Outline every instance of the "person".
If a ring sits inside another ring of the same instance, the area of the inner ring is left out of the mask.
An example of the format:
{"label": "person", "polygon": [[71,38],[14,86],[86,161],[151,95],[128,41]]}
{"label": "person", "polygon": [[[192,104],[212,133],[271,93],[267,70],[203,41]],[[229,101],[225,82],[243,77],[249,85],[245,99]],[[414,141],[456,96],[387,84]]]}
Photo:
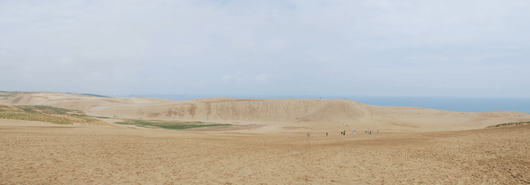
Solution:
{"label": "person", "polygon": [[310,137],[310,133],[308,131],[307,136]]}
{"label": "person", "polygon": [[379,134],[379,132],[381,131],[377,130],[377,134]]}
{"label": "person", "polygon": [[325,135],[328,136],[328,132],[327,131]]}

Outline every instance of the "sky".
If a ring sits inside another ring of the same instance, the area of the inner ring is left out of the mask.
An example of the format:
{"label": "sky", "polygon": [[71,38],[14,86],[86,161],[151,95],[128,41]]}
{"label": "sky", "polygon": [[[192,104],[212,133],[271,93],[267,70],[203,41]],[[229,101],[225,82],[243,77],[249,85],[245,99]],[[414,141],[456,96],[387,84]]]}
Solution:
{"label": "sky", "polygon": [[341,95],[483,97],[530,97],[530,0],[455,0],[433,1],[405,0],[281,0],[250,0],[232,1],[228,0],[136,1],[81,0],[23,1],[0,0],[0,91],[41,91],[89,93],[106,95],[139,94],[239,95]]}

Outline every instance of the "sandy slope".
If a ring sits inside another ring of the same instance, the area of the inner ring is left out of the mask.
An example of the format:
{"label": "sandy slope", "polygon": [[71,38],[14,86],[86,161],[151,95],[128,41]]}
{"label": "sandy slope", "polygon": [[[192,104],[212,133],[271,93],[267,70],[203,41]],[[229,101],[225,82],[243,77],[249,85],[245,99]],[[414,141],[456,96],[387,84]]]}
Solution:
{"label": "sandy slope", "polygon": [[0,184],[530,184],[530,126],[523,126],[449,132],[409,133],[402,132],[384,133],[373,135],[361,134],[341,136],[337,133],[333,133],[329,136],[315,134],[308,138],[304,133],[291,132],[283,133],[260,133],[208,132],[138,129],[97,126],[60,126],[44,123],[30,123],[21,121],[0,119]]}
{"label": "sandy slope", "polygon": [[455,112],[430,109],[406,107],[390,107],[372,106],[349,100],[292,99],[270,100],[219,98],[213,98],[179,101],[151,98],[103,98],[69,94],[55,93],[35,93],[33,94],[24,94],[6,99],[0,100],[0,104],[27,105],[48,105],[71,109],[77,109],[84,110],[90,115],[126,118],[134,118],[172,120],[192,120],[239,124],[259,124],[264,126],[257,129],[253,129],[252,132],[305,131],[315,132],[326,131],[351,130],[355,128],[359,130],[410,131],[438,131],[465,130],[483,128],[487,126],[506,122],[523,121],[530,119],[530,114],[525,113],[500,111],[496,112],[474,113]]}

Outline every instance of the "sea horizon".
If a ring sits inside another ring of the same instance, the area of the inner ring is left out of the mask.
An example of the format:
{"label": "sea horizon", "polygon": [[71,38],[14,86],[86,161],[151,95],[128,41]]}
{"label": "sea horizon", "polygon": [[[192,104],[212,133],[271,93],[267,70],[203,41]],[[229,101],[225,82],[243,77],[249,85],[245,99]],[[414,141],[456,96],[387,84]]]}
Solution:
{"label": "sea horizon", "polygon": [[[370,105],[379,106],[415,107],[441,110],[463,112],[478,112],[501,111],[513,111],[526,113],[530,113],[530,98],[520,97],[452,97],[430,96],[381,96],[359,95],[325,95],[321,96],[317,95],[164,95],[140,94],[136,95],[132,94],[128,95],[107,95],[86,93],[68,92],[63,92],[67,94],[79,94],[100,97],[133,98],[133,97],[156,98],[175,100],[188,100],[205,98],[223,97],[245,99],[342,99],[351,100]],[[0,91],[1,92],[32,92],[30,91]]]}
{"label": "sea horizon", "polygon": [[114,97],[125,98],[139,97],[152,98],[157,98],[175,100],[187,100],[203,98],[224,97],[246,99],[342,99],[351,100],[370,105],[379,106],[389,106],[412,107],[426,108],[450,111],[467,112],[478,112],[501,111],[514,111],[526,113],[530,113],[530,98],[510,97],[447,97],[425,96],[358,96],[360,95],[350,96],[338,95],[334,96],[330,95],[326,96],[308,95],[119,95]]}

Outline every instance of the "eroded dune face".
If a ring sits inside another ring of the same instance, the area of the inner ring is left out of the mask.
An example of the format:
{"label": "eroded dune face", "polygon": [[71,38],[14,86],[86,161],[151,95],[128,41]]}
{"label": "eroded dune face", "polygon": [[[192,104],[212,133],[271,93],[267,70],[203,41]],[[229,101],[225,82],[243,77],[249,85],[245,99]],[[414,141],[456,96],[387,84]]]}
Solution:
{"label": "eroded dune face", "polygon": [[337,99],[332,100],[310,99],[265,99],[210,98],[180,101],[151,98],[105,98],[71,94],[53,93],[32,93],[17,95],[0,100],[1,104],[24,105],[49,105],[63,108],[85,110],[88,115],[127,118],[159,119],[166,120],[190,120],[242,124],[255,123],[266,125],[268,129],[294,128],[300,130],[317,131],[338,130],[350,130],[355,128],[359,131],[366,129],[371,130],[398,131],[434,131],[461,130],[483,128],[487,126],[506,122],[525,121],[530,120],[530,114],[515,112],[495,112],[473,113],[455,112],[430,109],[407,107],[390,107],[372,106],[353,101]]}

